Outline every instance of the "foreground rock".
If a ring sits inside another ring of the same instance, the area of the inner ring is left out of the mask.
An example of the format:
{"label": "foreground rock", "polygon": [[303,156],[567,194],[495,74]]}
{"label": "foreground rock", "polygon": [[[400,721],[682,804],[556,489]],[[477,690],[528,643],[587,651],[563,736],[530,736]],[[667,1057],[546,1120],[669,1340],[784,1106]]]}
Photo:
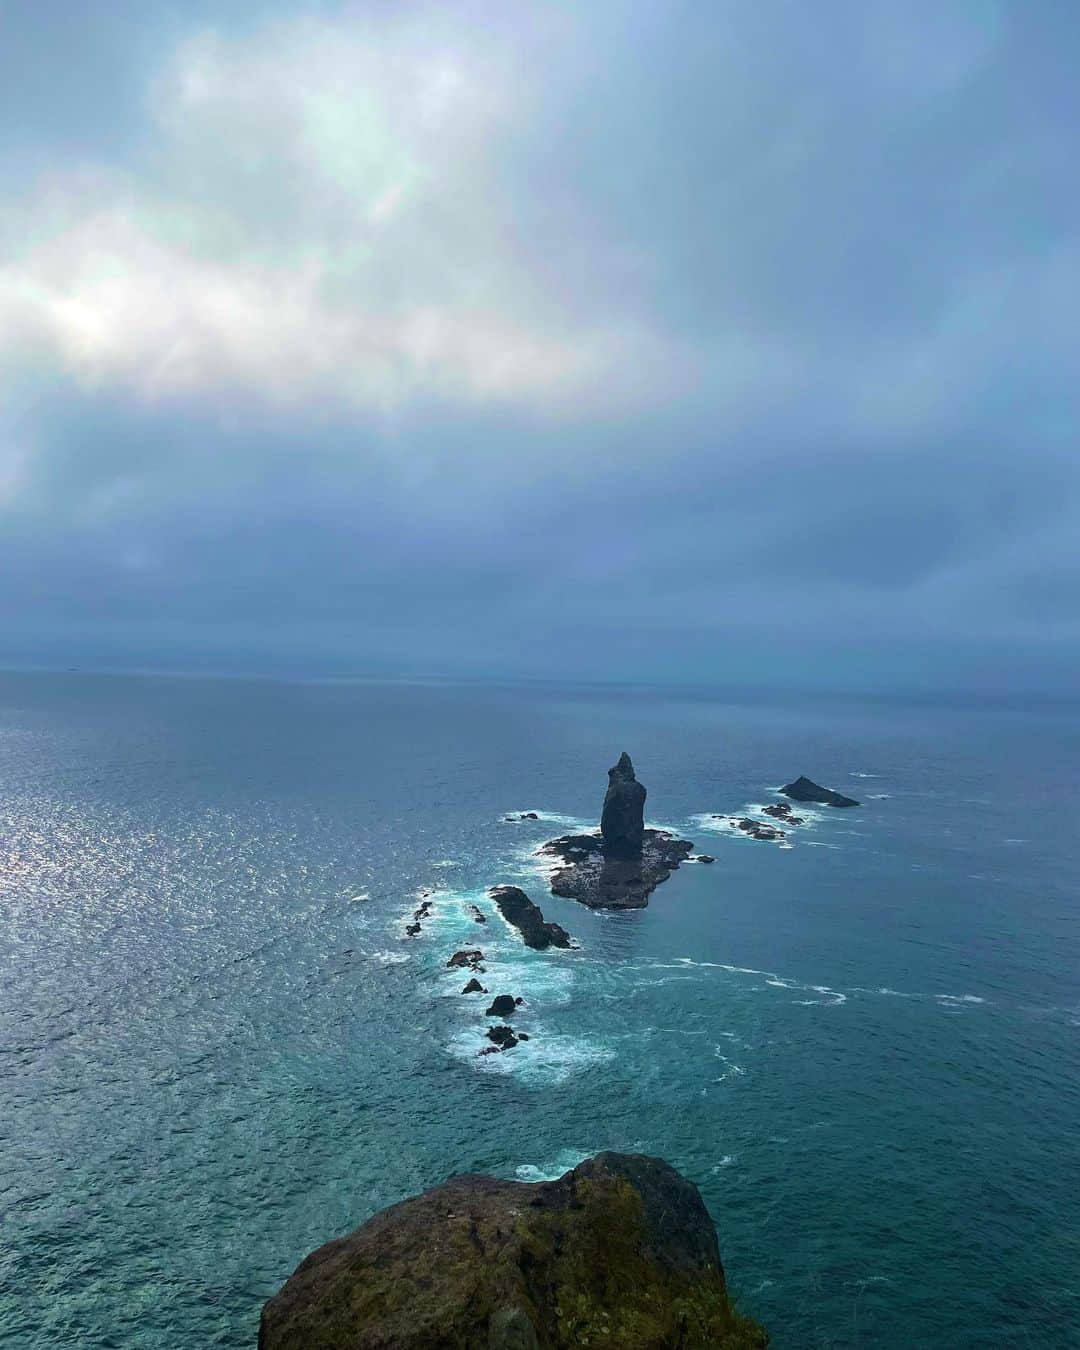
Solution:
{"label": "foreground rock", "polygon": [[765,1332],[733,1311],[728,1300],[715,1231],[697,1189],[664,1162],[639,1155],[602,1153],[555,1181],[531,1184],[477,1176],[460,1177],[383,1211],[346,1237],[327,1244],[307,1258],[263,1310],[258,1345],[264,1350],[562,1350],[584,1346],[645,1350],[750,1350],[767,1345]]}
{"label": "foreground rock", "polygon": [[512,886],[497,886],[490,889],[489,894],[506,920],[520,931],[527,946],[536,950],[544,950],[550,947],[569,948],[573,945],[570,936],[564,928],[553,922],[545,922],[541,911],[520,888]]}
{"label": "foreground rock", "polygon": [[642,851],[634,858],[611,857],[605,852],[601,835],[562,836],[543,845],[540,854],[561,859],[567,865],[553,872],[550,882],[551,891],[558,896],[574,899],[592,908],[640,908],[646,906],[650,895],[692,852],[693,844],[663,831],[648,829],[643,831]]}
{"label": "foreground rock", "polygon": [[781,788],[780,792],[796,801],[819,803],[838,808],[860,806],[859,801],[817,784],[803,775],[799,778]]}
{"label": "foreground rock", "polygon": [[600,832],[591,834],[562,836],[541,846],[540,854],[559,859],[566,865],[554,871],[550,883],[553,894],[576,900],[592,908],[644,908],[652,891],[693,852],[693,844],[664,831],[644,828],[643,818],[646,789],[636,778],[630,756],[624,751],[609,772],[609,783],[603,802]]}

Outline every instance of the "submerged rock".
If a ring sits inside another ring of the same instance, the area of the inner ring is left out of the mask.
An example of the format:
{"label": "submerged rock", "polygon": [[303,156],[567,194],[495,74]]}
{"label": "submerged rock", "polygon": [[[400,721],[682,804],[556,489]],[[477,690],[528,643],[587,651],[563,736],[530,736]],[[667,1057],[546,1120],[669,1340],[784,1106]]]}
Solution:
{"label": "submerged rock", "polygon": [[475,904],[471,904],[466,907],[469,914],[476,923],[487,923],[487,918]]}
{"label": "submerged rock", "polygon": [[688,862],[694,862],[704,864],[711,864],[715,862],[715,856],[702,853],[703,854],[691,854],[687,859]]}
{"label": "submerged rock", "polygon": [[564,928],[553,922],[545,922],[542,912],[519,887],[512,886],[497,886],[488,891],[504,918],[520,931],[527,946],[536,950],[543,950],[551,946],[568,949],[572,944],[570,936]]}
{"label": "submerged rock", "polygon": [[859,806],[859,801],[817,784],[803,775],[781,788],[781,793],[798,801],[819,803],[838,808]]}
{"label": "submerged rock", "polygon": [[765,1332],[730,1307],[714,1227],[696,1188],[664,1162],[639,1155],[601,1153],[555,1181],[530,1184],[475,1175],[460,1177],[378,1213],[350,1235],[325,1245],[305,1259],[261,1314],[258,1350],[568,1350],[589,1346],[626,1350],[755,1350],[768,1344]]}
{"label": "submerged rock", "polygon": [[615,766],[608,770],[609,783],[602,806],[601,831],[603,850],[610,858],[631,858],[641,855],[644,831],[643,814],[647,791],[636,779],[631,759],[624,750]]}

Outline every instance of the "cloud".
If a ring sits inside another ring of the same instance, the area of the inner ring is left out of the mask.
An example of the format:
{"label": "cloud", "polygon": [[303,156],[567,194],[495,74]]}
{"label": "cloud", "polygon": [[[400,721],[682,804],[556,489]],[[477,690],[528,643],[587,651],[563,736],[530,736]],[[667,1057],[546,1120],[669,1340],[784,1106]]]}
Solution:
{"label": "cloud", "polygon": [[249,3],[241,20],[181,33],[154,20],[139,36],[143,75],[78,151],[45,114],[30,180],[0,160],[7,191],[0,216],[0,609],[9,643],[52,642],[129,661],[278,663],[711,678],[811,671],[820,680],[1003,680],[1020,668],[1062,683],[1080,637],[1073,541],[1080,519],[1074,319],[1080,288],[1072,130],[1080,111],[1063,29],[1002,4],[840,1],[823,16],[796,0],[742,6],[420,3],[314,4],[281,14]]}
{"label": "cloud", "polygon": [[156,83],[152,101],[154,147],[140,173],[60,168],[30,201],[6,212],[0,288],[0,356],[11,366],[27,355],[56,362],[81,389],[122,388],[143,399],[179,399],[238,390],[274,404],[323,399],[386,412],[416,398],[528,404],[551,412],[657,393],[677,375],[674,354],[641,321],[578,312],[569,296],[531,274],[516,245],[516,206],[499,186],[497,163],[527,121],[536,83],[519,53],[442,23],[430,11],[419,19],[273,22],[245,40],[205,32],[185,42]]}

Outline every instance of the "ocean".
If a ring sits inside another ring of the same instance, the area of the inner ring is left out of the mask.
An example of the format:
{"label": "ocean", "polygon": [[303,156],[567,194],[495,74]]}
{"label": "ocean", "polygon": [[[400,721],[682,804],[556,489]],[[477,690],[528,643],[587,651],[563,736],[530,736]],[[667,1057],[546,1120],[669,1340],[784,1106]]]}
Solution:
{"label": "ocean", "polygon": [[[493,685],[321,683],[8,673],[0,686],[0,1344],[126,1350],[254,1346],[260,1306],[308,1252],[389,1204],[462,1171],[546,1179],[602,1148],[659,1154],[697,1183],[715,1220],[730,1286],[739,1307],[768,1327],[778,1350],[824,1347],[1068,1347],[1080,1338],[1080,840],[1072,804],[1080,742],[1077,708]],[[638,912],[600,913],[548,895],[535,847],[554,834],[597,822],[608,767],[625,748],[649,791],[646,819],[692,838],[716,863],[683,865]],[[709,819],[772,800],[776,786],[802,773],[862,800],[857,810],[814,809],[787,848],[739,837]],[[512,1051],[482,1057],[485,1000],[465,997],[446,957],[466,944],[486,951],[485,987],[525,999],[512,1023],[531,1037]],[[485,888],[517,883],[580,943],[579,951],[530,952],[495,914]],[[433,890],[433,915],[415,938],[403,932],[424,888]]]}

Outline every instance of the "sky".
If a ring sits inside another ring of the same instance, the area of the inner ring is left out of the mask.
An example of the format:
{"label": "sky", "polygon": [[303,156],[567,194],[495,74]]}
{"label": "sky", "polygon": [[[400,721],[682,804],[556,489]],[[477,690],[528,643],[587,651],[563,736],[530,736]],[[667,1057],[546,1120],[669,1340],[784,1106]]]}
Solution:
{"label": "sky", "polygon": [[1072,692],[1080,649],[1080,341],[1080,191],[1075,146],[1080,117],[1080,9],[1068,0],[790,0],[310,3],[0,0],[0,665],[676,682],[845,689]]}

